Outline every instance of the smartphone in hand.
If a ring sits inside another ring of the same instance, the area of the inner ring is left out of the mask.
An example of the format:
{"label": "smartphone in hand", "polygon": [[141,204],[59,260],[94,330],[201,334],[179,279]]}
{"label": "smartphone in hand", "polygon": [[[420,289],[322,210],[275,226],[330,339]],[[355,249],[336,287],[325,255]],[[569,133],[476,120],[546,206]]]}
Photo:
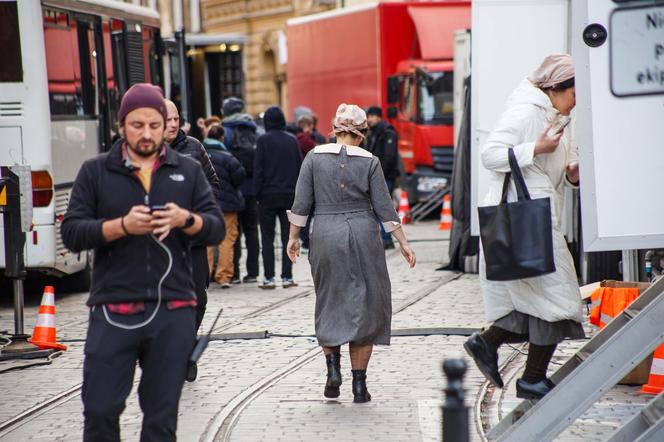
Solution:
{"label": "smartphone in hand", "polygon": [[151,205],[150,208],[151,213],[153,213],[155,211],[162,211],[167,210],[167,209],[166,205],[160,204],[154,204],[156,205]]}

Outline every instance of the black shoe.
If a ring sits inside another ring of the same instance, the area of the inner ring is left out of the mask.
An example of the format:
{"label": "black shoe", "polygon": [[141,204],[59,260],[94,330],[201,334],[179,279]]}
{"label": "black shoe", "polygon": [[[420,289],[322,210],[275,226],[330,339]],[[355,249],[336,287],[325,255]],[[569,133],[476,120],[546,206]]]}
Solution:
{"label": "black shoe", "polygon": [[325,355],[328,372],[327,375],[327,380],[324,392],[324,396],[330,398],[337,398],[340,394],[339,388],[342,383],[342,378],[340,370],[340,353],[330,353]]}
{"label": "black shoe", "polygon": [[474,360],[477,366],[487,379],[496,386],[502,389],[504,385],[498,370],[498,357],[497,352],[493,352],[479,333],[473,333],[468,340],[463,344],[466,351]]}
{"label": "black shoe", "polygon": [[352,389],[354,397],[353,403],[365,403],[371,401],[371,396],[367,390],[366,383],[366,370],[352,370],[353,380]]}
{"label": "black shoe", "polygon": [[517,398],[526,399],[540,399],[552,390],[556,386],[553,382],[547,378],[535,383],[529,383],[519,378],[516,383],[516,394]]}
{"label": "black shoe", "polygon": [[197,376],[197,364],[196,362],[188,361],[188,365],[187,369],[186,380],[188,382],[192,382],[196,380]]}
{"label": "black shoe", "polygon": [[234,285],[241,284],[241,280],[239,278],[235,277],[234,277],[230,279],[230,284]]}
{"label": "black shoe", "polygon": [[242,280],[243,283],[254,283],[258,282],[258,280],[256,276],[252,276],[246,275]]}

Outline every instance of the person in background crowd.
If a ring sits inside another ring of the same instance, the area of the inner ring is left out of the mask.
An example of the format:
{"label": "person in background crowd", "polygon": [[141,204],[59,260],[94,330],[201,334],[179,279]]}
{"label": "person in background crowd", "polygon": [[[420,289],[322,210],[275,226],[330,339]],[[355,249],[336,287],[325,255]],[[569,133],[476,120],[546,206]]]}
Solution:
{"label": "person in background crowd", "polygon": [[203,139],[208,138],[208,132],[211,126],[215,124],[220,124],[222,119],[217,116],[213,115],[206,118],[198,118],[196,122],[197,126],[201,132]]}
{"label": "person in background crowd", "polygon": [[[238,187],[244,182],[246,174],[240,162],[228,151],[223,143],[224,137],[224,128],[220,125],[212,125],[208,132],[208,137],[203,141],[221,184],[221,191],[217,201],[223,213],[226,230],[226,236],[222,242],[216,246],[208,247],[208,262],[210,270],[216,283],[220,285],[223,290],[231,287],[230,282],[234,272],[233,264],[234,252],[234,246],[238,236],[238,214],[244,207],[244,199]],[[216,272],[213,267],[215,250],[218,254],[218,262]]]}
{"label": "person in background crowd", "polygon": [[390,345],[392,311],[390,282],[385,255],[380,243],[376,216],[399,241],[402,254],[411,268],[416,264],[415,255],[408,243],[389,195],[378,159],[359,146],[367,128],[365,112],[356,105],[341,104],[337,110],[333,126],[339,142],[316,147],[304,160],[298,180],[292,209],[288,215],[291,223],[290,238],[287,247],[288,256],[294,263],[300,252],[299,230],[307,224],[315,200],[315,218],[309,257],[316,295],[315,318],[316,336],[326,358],[328,373],[323,396],[330,398],[338,397],[341,383],[340,346],[348,343],[353,377],[352,389],[355,403],[363,403],[372,400],[366,386],[366,372],[374,344]]}
{"label": "person in background crowd", "polygon": [[[377,157],[380,161],[381,166],[390,195],[394,188],[395,182],[399,175],[398,162],[398,158],[397,133],[393,126],[383,120],[381,107],[376,106],[370,106],[367,111],[367,121],[370,129],[366,145],[367,150]],[[385,231],[381,223],[381,230],[384,247],[386,249],[392,249],[395,247],[390,234]]]}
{"label": "person in background crowd", "polygon": [[222,124],[225,132],[224,142],[230,153],[238,159],[246,172],[246,179],[240,188],[245,201],[244,209],[238,213],[238,223],[241,233],[244,237],[247,250],[246,269],[247,273],[241,280],[240,269],[240,260],[242,252],[240,237],[235,243],[234,264],[234,275],[231,281],[232,284],[257,282],[258,274],[259,243],[258,236],[258,209],[253,180],[254,162],[257,138],[256,133],[257,128],[250,114],[244,113],[244,101],[236,97],[229,97],[222,102],[223,116]]}
{"label": "person in background crowd", "polygon": [[302,155],[296,138],[285,130],[286,122],[283,112],[279,107],[274,106],[267,109],[264,116],[266,133],[258,139],[254,171],[254,178],[256,194],[259,202],[259,211],[262,245],[262,252],[264,268],[264,281],[259,287],[263,289],[274,289],[276,285],[274,277],[275,273],[274,239],[275,235],[275,220],[279,219],[282,244],[282,267],[281,276],[284,289],[298,285],[293,281],[292,270],[292,264],[286,253],[286,248],[288,241],[289,224],[286,211],[292,206],[295,192],[295,188],[302,161]]}
{"label": "person in background crowd", "polygon": [[299,117],[297,123],[299,131],[296,136],[303,158],[316,146],[316,142],[314,138],[312,133],[313,129],[313,119],[308,115],[303,115]]}
{"label": "person in background crowd", "polygon": [[214,244],[222,239],[224,232],[221,214],[201,167],[196,161],[178,154],[164,142],[167,111],[161,88],[142,82],[131,87],[122,98],[118,114],[123,141],[112,146],[111,150],[86,161],[76,177],[61,228],[62,240],[68,249],[77,253],[94,248],[92,288],[87,303],[91,308],[84,352],[82,398],[85,416],[83,441],[120,441],[120,416],[133,385],[136,363],[141,366],[141,379],[137,390],[143,414],[141,441],[175,441],[179,401],[187,370],[187,361],[195,341],[195,307],[197,298],[189,251],[192,244]]}
{"label": "person in background crowd", "polygon": [[[164,141],[170,145],[172,149],[180,154],[194,159],[201,165],[213,192],[215,199],[219,199],[220,189],[219,179],[205,149],[199,141],[192,137],[186,135],[180,128],[180,121],[178,109],[172,101],[165,100],[167,114],[166,129],[164,133]],[[195,287],[197,296],[196,317],[196,331],[200,327],[206,310],[207,302],[207,295],[206,290],[209,284],[209,270],[206,255],[206,247],[202,245],[192,246],[191,255]],[[197,365],[191,361],[186,380],[191,383],[197,378]]]}
{"label": "person in background crowd", "polygon": [[312,134],[316,142],[316,145],[321,145],[326,143],[327,139],[324,135],[317,131],[318,118],[316,114],[314,113],[313,112],[312,117],[313,125]]}
{"label": "person in background crowd", "polygon": [[[565,188],[578,186],[579,178],[576,146],[572,144],[571,132],[561,123],[569,120],[569,115],[575,104],[575,73],[573,58],[566,54],[555,54],[546,57],[540,66],[517,86],[507,101],[507,108],[497,125],[482,147],[481,156],[482,163],[491,173],[489,189],[483,205],[496,205],[501,201],[505,174],[510,172],[507,149],[512,148],[532,198],[547,198],[551,200],[553,248],[556,271],[542,276],[510,281],[490,281],[486,279],[484,257],[480,247],[480,282],[484,300],[486,319],[493,324],[481,333],[475,333],[463,344],[466,350],[489,381],[501,389],[503,384],[498,368],[498,349],[503,343],[530,342],[525,370],[516,384],[516,396],[525,399],[540,399],[556,386],[547,377],[547,370],[557,345],[566,338],[584,339],[581,297],[573,260],[560,227],[560,215]],[[508,192],[508,201],[516,201],[515,189],[512,183]]]}
{"label": "person in background crowd", "polygon": [[[312,116],[306,114],[302,114],[297,122],[299,131],[296,134],[303,158],[317,145],[312,133],[314,125]],[[307,225],[301,230],[300,234],[302,242],[302,249],[309,250],[309,234],[311,219],[309,219]]]}

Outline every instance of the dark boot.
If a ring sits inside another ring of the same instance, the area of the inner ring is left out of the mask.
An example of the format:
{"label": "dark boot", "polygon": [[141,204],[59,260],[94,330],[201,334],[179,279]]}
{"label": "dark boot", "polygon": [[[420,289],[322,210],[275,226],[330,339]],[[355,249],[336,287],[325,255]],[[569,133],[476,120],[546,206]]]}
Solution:
{"label": "dark boot", "polygon": [[518,379],[516,383],[516,394],[517,398],[539,400],[551,391],[556,386],[550,379],[546,378],[537,382],[533,383],[528,382],[523,379]]}
{"label": "dark boot", "polygon": [[466,351],[474,360],[479,369],[489,381],[499,388],[503,388],[503,382],[498,367],[498,356],[497,351],[489,346],[482,336],[478,333],[473,333],[464,344],[464,347]]}
{"label": "dark boot", "polygon": [[371,400],[371,396],[367,390],[366,383],[366,370],[352,370],[353,379],[353,383],[352,387],[354,398],[353,403],[363,403],[367,402]]}
{"label": "dark boot", "polygon": [[330,353],[325,355],[328,370],[326,386],[325,385],[324,396],[330,398],[337,398],[340,394],[339,388],[342,383],[342,380],[340,368],[340,353]]}

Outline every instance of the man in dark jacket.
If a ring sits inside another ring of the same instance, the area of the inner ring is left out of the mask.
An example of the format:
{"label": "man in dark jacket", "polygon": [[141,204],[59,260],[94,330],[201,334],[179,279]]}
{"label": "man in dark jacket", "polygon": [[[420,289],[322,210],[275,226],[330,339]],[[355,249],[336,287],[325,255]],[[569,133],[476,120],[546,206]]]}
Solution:
{"label": "man in dark jacket", "polygon": [[[180,127],[179,113],[175,104],[170,100],[165,100],[167,113],[166,129],[164,135],[164,141],[169,144],[172,149],[180,154],[196,160],[201,166],[215,197],[218,198],[220,193],[220,184],[219,179],[205,149],[197,139],[186,135]],[[207,302],[207,290],[209,283],[209,269],[206,254],[206,247],[202,245],[196,245],[191,248],[192,270],[197,298],[196,313],[196,331],[200,327],[206,310]],[[197,366],[195,362],[190,362],[186,381],[193,382],[197,376]]]}
{"label": "man in dark jacket", "polygon": [[[244,235],[247,252],[246,268],[247,274],[241,281],[248,283],[257,282],[259,245],[258,240],[258,210],[255,190],[253,184],[253,177],[254,159],[256,147],[256,133],[257,127],[250,114],[244,113],[244,101],[236,97],[229,97],[222,102],[224,137],[224,143],[230,152],[238,159],[245,170],[247,178],[240,188],[245,201],[245,207],[238,215],[238,223],[240,232]],[[235,244],[234,263],[234,275],[232,283],[240,283],[240,273],[239,264],[241,256],[241,242],[238,238]]]}
{"label": "man in dark jacket", "polygon": [[[178,109],[172,101],[165,99],[167,111],[166,129],[164,135],[165,142],[169,144],[172,149],[180,154],[196,160],[200,164],[213,192],[215,199],[219,199],[221,190],[219,178],[206,150],[198,140],[185,134],[180,127],[180,121]],[[192,248],[192,261],[194,280],[197,297],[197,309],[196,328],[198,329],[202,321],[205,312],[207,301],[206,291],[209,281],[209,271],[205,246],[198,245]]]}
{"label": "man in dark jacket", "polygon": [[267,109],[264,115],[266,133],[258,139],[254,171],[254,183],[259,205],[259,213],[262,243],[262,252],[264,267],[264,281],[259,287],[265,289],[272,289],[276,287],[274,278],[275,274],[274,240],[275,234],[275,219],[279,218],[282,244],[282,271],[281,275],[284,289],[298,285],[292,279],[292,264],[286,253],[290,226],[286,212],[293,204],[295,189],[302,161],[302,157],[297,140],[292,134],[286,131],[286,121],[282,110],[275,106]]}
{"label": "man in dark jacket", "polygon": [[140,364],[142,371],[138,392],[143,413],[142,440],[175,441],[179,400],[187,369],[187,361],[194,343],[196,294],[192,279],[190,250],[191,244],[210,244],[218,242],[223,234],[221,214],[199,164],[178,154],[162,142],[167,112],[161,91],[158,87],[144,83],[135,85],[123,96],[117,118],[126,142],[112,147],[111,151],[86,161],[82,166],[75,181],[61,229],[64,245],[75,253],[94,248],[92,288],[87,303],[91,308],[85,347],[82,397],[84,408],[84,441],[120,440],[119,418],[132,387],[136,362]]}
{"label": "man in dark jacket", "polygon": [[[394,187],[395,181],[399,177],[397,134],[394,127],[382,119],[382,111],[380,107],[376,106],[372,106],[367,109],[367,120],[370,130],[367,140],[367,149],[374,155],[379,158],[388,189],[391,193]],[[390,249],[395,247],[390,234],[385,231],[381,223],[380,224],[385,249]]]}
{"label": "man in dark jacket", "polygon": [[220,245],[208,247],[208,264],[212,271],[215,251],[218,252],[218,260],[217,269],[213,273],[215,281],[224,289],[230,288],[230,282],[234,272],[233,260],[234,254],[234,246],[238,236],[238,213],[244,209],[244,199],[239,189],[240,185],[245,181],[246,173],[239,161],[229,152],[223,142],[224,136],[224,128],[219,125],[212,125],[208,132],[208,136],[204,141],[204,146],[208,153],[221,183],[221,192],[217,199],[223,213],[226,229],[226,236]]}

